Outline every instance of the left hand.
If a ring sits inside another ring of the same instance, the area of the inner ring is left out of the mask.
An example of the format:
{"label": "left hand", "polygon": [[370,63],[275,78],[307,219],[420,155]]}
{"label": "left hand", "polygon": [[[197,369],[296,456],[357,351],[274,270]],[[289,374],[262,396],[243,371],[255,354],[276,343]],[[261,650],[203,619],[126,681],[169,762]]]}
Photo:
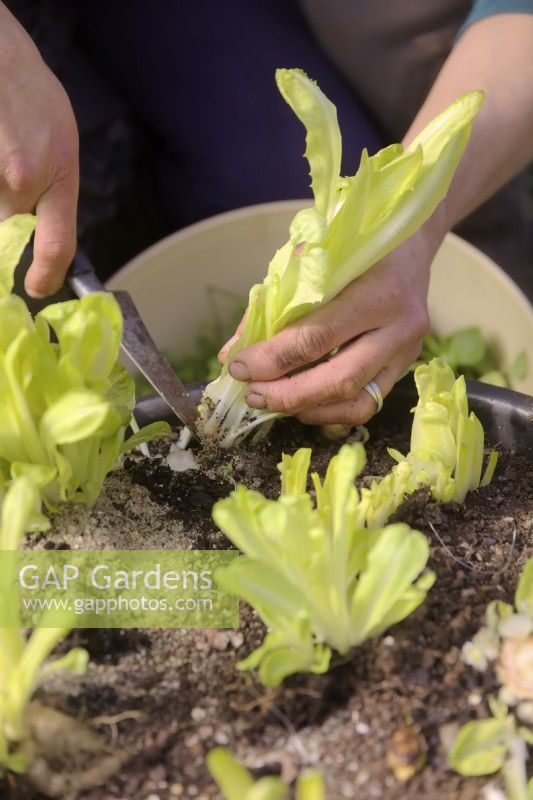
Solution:
{"label": "left hand", "polygon": [[[429,331],[427,303],[430,264],[442,238],[434,233],[434,227],[426,225],[412,237],[348,286],[329,303],[290,325],[270,340],[252,345],[236,353],[229,368],[232,378],[249,382],[246,400],[249,406],[292,414],[305,424],[363,424],[376,413],[376,403],[362,387],[373,379],[385,397],[407,368],[420,354],[422,337]],[[221,351],[218,358],[223,362],[233,338]],[[336,348],[337,352],[327,360],[315,363]]]}

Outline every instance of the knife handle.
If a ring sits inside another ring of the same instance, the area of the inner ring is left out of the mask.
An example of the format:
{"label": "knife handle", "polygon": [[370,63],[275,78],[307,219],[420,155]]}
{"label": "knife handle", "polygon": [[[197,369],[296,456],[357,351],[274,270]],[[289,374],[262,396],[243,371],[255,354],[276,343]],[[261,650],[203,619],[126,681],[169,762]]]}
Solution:
{"label": "knife handle", "polygon": [[78,247],[73,261],[67,274],[67,280],[69,285],[77,296],[80,297],[90,293],[107,291],[95,272],[93,267],[85,253]]}

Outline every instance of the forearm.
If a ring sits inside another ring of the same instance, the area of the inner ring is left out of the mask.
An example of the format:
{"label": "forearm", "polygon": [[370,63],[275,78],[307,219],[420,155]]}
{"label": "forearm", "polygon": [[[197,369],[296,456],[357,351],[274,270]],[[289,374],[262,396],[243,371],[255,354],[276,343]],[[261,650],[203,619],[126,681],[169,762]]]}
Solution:
{"label": "forearm", "polygon": [[408,144],[429,121],[459,95],[479,88],[486,92],[485,103],[474,123],[471,140],[440,211],[446,216],[446,227],[451,228],[507,182],[533,159],[533,14],[502,14],[483,19],[469,28],[457,43],[443,67],[426,100],[405,137],[404,143]]}

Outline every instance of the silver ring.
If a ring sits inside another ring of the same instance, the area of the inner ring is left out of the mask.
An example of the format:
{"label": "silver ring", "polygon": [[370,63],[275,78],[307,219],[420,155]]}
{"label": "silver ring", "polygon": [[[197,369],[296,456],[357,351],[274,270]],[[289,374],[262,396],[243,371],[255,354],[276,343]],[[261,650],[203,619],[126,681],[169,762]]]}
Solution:
{"label": "silver ring", "polygon": [[383,397],[380,388],[374,380],[370,380],[363,388],[372,398],[375,402],[377,407],[376,413],[380,412],[383,406]]}

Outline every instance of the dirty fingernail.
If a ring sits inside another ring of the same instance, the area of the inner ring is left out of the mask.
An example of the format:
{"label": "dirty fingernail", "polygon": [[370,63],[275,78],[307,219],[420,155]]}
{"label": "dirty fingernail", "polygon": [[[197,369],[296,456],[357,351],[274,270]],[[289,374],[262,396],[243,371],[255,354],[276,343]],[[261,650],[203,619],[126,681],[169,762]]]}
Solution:
{"label": "dirty fingernail", "polygon": [[263,396],[255,392],[251,392],[246,395],[246,401],[248,405],[254,408],[259,409],[264,409],[266,406],[266,402]]}
{"label": "dirty fingernail", "polygon": [[239,361],[233,361],[229,367],[229,372],[232,377],[237,380],[242,381],[246,381],[250,379],[250,374],[248,369],[245,364]]}

